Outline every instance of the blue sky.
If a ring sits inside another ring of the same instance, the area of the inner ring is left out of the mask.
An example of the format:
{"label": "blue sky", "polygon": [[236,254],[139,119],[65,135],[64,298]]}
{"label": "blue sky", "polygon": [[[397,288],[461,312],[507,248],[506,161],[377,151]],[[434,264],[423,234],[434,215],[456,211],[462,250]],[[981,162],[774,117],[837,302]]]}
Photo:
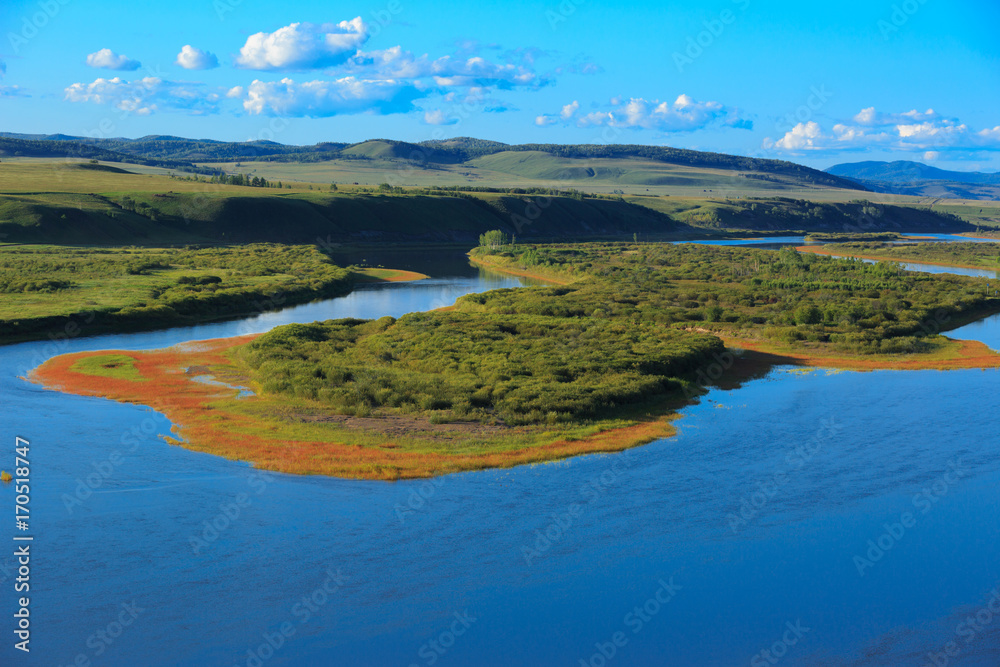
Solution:
{"label": "blue sky", "polygon": [[228,140],[266,139],[299,144],[385,137],[412,141],[469,135],[513,143],[644,143],[786,159],[823,168],[842,161],[915,159],[946,168],[1000,171],[1000,4],[992,0],[874,0],[819,3],[749,0],[629,3],[628,9],[600,0],[553,0],[549,2],[380,0],[353,2],[294,0],[178,0],[146,4],[128,0],[4,0],[0,13],[0,131],[113,137],[164,134]]}

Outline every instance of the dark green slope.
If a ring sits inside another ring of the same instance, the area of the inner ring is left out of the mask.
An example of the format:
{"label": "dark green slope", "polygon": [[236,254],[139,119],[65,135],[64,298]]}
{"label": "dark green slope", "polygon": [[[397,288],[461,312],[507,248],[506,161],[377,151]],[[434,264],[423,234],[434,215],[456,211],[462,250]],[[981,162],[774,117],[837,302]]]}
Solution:
{"label": "dark green slope", "polygon": [[372,241],[417,242],[476,242],[480,233],[497,228],[526,239],[616,237],[669,233],[687,228],[665,214],[622,201],[563,197],[534,198],[511,196],[442,196],[301,194],[270,196],[248,196],[181,194],[152,195],[133,193],[132,198],[147,206],[141,215],[122,209],[118,200],[98,195],[46,195],[44,199],[29,196],[5,198],[0,206],[0,238],[6,242],[84,244],[140,244],[206,242],[236,243],[262,241],[293,243],[342,243]]}

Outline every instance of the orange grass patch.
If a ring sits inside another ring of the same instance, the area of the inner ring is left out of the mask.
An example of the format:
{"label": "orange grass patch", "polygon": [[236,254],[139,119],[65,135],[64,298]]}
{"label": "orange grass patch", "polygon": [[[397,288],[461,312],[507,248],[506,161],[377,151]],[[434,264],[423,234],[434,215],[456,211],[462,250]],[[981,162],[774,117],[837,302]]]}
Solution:
{"label": "orange grass patch", "polygon": [[532,272],[525,269],[516,269],[503,265],[493,263],[478,256],[469,255],[470,261],[474,263],[496,271],[511,275],[539,280],[559,285],[567,285],[574,281],[564,278],[555,278],[550,275],[544,275]]}
{"label": "orange grass patch", "polygon": [[359,275],[364,276],[360,281],[363,282],[393,282],[414,281],[426,279],[430,276],[424,274],[412,271],[393,269],[362,269]]}
{"label": "orange grass patch", "polygon": [[[585,438],[556,440],[545,444],[493,452],[452,454],[436,451],[405,451],[388,442],[373,447],[326,440],[283,440],[274,420],[261,420],[225,408],[228,402],[271,401],[281,400],[256,396],[236,400],[232,390],[193,381],[186,369],[210,367],[221,373],[234,367],[227,353],[257,336],[190,342],[173,348],[151,351],[98,351],[63,355],[50,359],[32,373],[32,379],[51,389],[82,395],[104,397],[122,402],[149,406],[166,415],[175,424],[182,441],[172,441],[188,449],[214,454],[231,459],[251,461],[259,468],[294,474],[320,474],[351,478],[388,480],[426,477],[454,472],[503,467],[556,460],[582,454],[618,451],[675,434],[669,418],[651,419],[631,426],[606,430]],[[111,354],[132,357],[142,380],[133,380],[82,374],[72,369],[81,359]]]}
{"label": "orange grass patch", "polygon": [[994,267],[989,267],[966,264],[959,264],[952,262],[930,261],[932,260],[894,257],[864,254],[848,253],[832,251],[820,246],[797,246],[796,250],[802,252],[807,252],[820,255],[832,256],[849,257],[879,261],[886,261],[904,263],[910,263],[981,270],[990,270]]}
{"label": "orange grass patch", "polygon": [[948,370],[1000,368],[1000,355],[981,342],[947,339],[948,343],[940,355],[857,356],[853,357],[835,354],[817,350],[813,351],[793,350],[785,346],[757,340],[720,336],[727,346],[739,348],[767,356],[772,364],[787,364],[861,371],[870,370]]}

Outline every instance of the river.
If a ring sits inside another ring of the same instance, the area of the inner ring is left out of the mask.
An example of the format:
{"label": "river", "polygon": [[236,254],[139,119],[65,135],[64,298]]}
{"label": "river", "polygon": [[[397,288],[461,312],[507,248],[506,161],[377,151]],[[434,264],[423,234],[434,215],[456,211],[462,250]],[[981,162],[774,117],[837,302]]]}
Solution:
{"label": "river", "polygon": [[[520,284],[519,280],[469,270],[425,282],[368,286],[347,296],[236,321],[163,331],[0,346],[1,441],[12,460],[15,434],[29,438],[32,464],[31,656],[15,651],[10,631],[16,570],[9,546],[0,555],[5,620],[0,663],[5,664],[147,666],[380,665],[764,665],[926,665],[954,645],[960,666],[1000,663],[1000,618],[988,609],[1000,576],[1000,459],[994,417],[1000,409],[996,370],[840,372],[779,367],[737,389],[716,389],[681,413],[678,436],[618,454],[585,456],[556,463],[451,475],[430,480],[387,483],[261,473],[244,464],[167,445],[168,421],[146,408],[48,391],[18,378],[52,354],[95,349],[150,349],[186,341],[264,331],[280,324],[338,317],[379,317],[449,305],[461,294]],[[996,349],[1000,320],[995,317],[949,335],[984,339]],[[8,517],[0,538],[12,545],[13,517]],[[11,486],[0,492],[12,509]]]}

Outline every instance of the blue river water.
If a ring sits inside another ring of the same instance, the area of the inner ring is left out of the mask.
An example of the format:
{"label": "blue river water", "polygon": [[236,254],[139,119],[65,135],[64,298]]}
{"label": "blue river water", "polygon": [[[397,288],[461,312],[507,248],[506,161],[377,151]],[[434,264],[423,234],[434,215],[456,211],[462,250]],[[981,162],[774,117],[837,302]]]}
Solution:
{"label": "blue river water", "polygon": [[[216,666],[325,665],[692,665],[942,665],[1000,665],[1000,476],[998,371],[841,372],[780,367],[735,389],[716,389],[682,412],[677,436],[618,454],[583,456],[560,462],[394,483],[280,475],[164,443],[171,424],[148,408],[47,391],[19,377],[51,355],[90,349],[151,349],[186,341],[264,331],[279,324],[337,317],[376,317],[441,307],[466,293],[520,284],[516,279],[474,273],[414,283],[370,286],[345,297],[239,320],[165,331],[0,346],[1,468],[12,460],[15,434],[30,440],[32,469],[31,654],[14,650],[12,588],[17,574],[10,546],[0,551],[1,606],[0,665]],[[1000,318],[951,332],[999,347]],[[0,527],[0,541],[12,545],[13,516]],[[1,502],[13,509],[13,488],[0,485]]]}

